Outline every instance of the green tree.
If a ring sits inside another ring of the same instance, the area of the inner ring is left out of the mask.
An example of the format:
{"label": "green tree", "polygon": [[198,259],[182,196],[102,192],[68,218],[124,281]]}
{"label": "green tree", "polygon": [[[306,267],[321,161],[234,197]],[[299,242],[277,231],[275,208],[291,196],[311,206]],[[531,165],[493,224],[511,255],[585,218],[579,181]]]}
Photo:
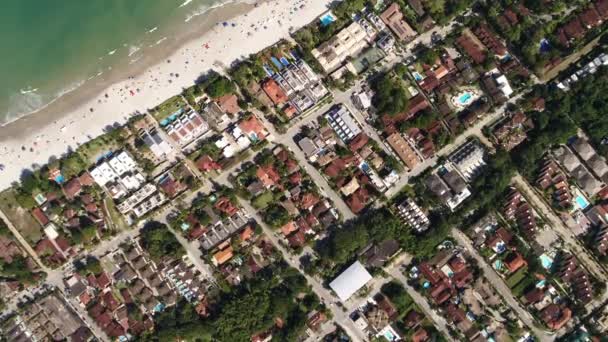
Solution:
{"label": "green tree", "polygon": [[185,252],[182,246],[177,240],[172,232],[168,228],[167,226],[159,222],[153,221],[148,223],[147,223],[141,231],[140,242],[143,248],[147,250],[150,255],[154,260],[159,261],[168,258],[178,259],[185,254]]}
{"label": "green tree", "polygon": [[375,107],[381,115],[387,114],[394,115],[401,113],[407,108],[408,100],[408,95],[402,84],[401,80],[395,77],[390,73],[380,76],[372,85],[375,92],[372,100]]}

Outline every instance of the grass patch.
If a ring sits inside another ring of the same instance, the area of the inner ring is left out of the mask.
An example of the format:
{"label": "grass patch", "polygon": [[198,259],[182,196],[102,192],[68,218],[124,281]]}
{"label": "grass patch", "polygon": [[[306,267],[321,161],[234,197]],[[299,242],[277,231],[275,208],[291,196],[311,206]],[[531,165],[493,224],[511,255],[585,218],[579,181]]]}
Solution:
{"label": "grass patch", "polygon": [[9,189],[0,193],[0,208],[6,215],[16,228],[30,244],[35,245],[42,237],[42,231],[40,226],[31,215],[29,211],[19,206],[15,196],[17,195],[14,189]]}
{"label": "grass patch", "polygon": [[186,103],[185,103],[180,95],[177,95],[171,98],[170,98],[153,109],[149,112],[157,121],[161,121],[177,111],[178,109],[186,107]]}
{"label": "grass patch", "polygon": [[257,209],[261,209],[265,208],[273,201],[274,197],[272,192],[268,191],[267,191],[252,199],[252,205]]}
{"label": "grass patch", "polygon": [[516,272],[508,277],[506,280],[507,285],[512,289],[518,284],[527,276],[527,272],[528,270],[527,266],[525,266],[521,268]]}
{"label": "grass patch", "polygon": [[105,206],[115,227],[118,231],[124,231],[130,228],[124,219],[123,215],[120,214],[116,208],[115,204],[112,199],[111,199],[107,197],[104,200]]}
{"label": "grass patch", "polygon": [[517,298],[521,297],[524,293],[529,287],[533,286],[536,280],[532,277],[526,277],[513,287],[512,286],[512,291],[513,295]]}

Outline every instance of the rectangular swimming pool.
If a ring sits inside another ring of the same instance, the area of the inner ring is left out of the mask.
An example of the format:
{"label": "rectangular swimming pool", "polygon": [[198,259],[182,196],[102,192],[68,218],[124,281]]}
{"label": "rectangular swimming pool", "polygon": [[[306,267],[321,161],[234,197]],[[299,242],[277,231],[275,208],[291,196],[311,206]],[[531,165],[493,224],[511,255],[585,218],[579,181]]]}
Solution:
{"label": "rectangular swimming pool", "polygon": [[587,208],[590,204],[582,195],[578,195],[575,199],[576,203],[580,210],[583,210]]}

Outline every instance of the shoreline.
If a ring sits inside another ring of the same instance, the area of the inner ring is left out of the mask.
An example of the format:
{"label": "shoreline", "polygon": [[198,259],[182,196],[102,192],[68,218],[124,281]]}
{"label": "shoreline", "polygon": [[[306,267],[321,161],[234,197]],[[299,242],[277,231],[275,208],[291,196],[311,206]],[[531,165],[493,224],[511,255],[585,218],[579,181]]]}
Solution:
{"label": "shoreline", "polygon": [[[180,17],[181,32],[173,28],[168,28],[169,32],[165,32],[166,35],[154,44],[146,47],[140,46],[137,51],[121,57],[125,65],[109,69],[104,69],[101,75],[91,77],[76,82],[81,84],[53,99],[41,107],[31,112],[23,114],[0,123],[0,133],[4,127],[9,126],[31,115],[46,114],[53,115],[54,112],[63,111],[67,108],[76,108],[86,102],[91,97],[109,87],[124,80],[126,74],[138,77],[147,70],[161,63],[177,49],[179,49],[198,37],[205,34],[214,27],[216,22],[232,19],[248,12],[253,8],[255,0],[231,0],[211,6],[202,13],[189,18],[188,23],[192,20],[192,25],[184,25]],[[142,49],[155,47],[156,51],[150,51],[146,54],[142,54]],[[195,20],[203,20],[203,23],[195,23]],[[0,141],[4,140],[2,134],[0,135]],[[156,32],[158,26],[151,30]],[[197,24],[201,26],[196,28]]]}
{"label": "shoreline", "polygon": [[[244,2],[233,2],[216,7],[199,16],[206,23],[194,25],[179,37],[168,37],[158,53],[143,55],[137,63],[127,65],[123,68],[116,68],[74,91],[63,96],[42,110],[22,117],[0,127],[0,163],[5,167],[0,185],[0,189],[7,189],[26,169],[34,169],[77,148],[81,144],[103,134],[106,127],[124,123],[134,112],[144,112],[193,84],[199,76],[212,70],[223,71],[234,62],[288,37],[292,31],[309,23],[327,10],[330,0],[269,0],[255,4]],[[217,25],[225,20],[237,25]]]}

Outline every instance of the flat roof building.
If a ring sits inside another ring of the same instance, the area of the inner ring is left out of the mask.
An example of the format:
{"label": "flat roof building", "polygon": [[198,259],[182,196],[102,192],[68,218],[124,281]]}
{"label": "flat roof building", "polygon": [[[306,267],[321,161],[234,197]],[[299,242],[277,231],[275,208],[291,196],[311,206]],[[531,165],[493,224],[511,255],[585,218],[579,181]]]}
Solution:
{"label": "flat roof building", "polygon": [[368,283],[372,279],[371,275],[359,261],[356,261],[329,284],[330,288],[335,292],[342,302],[346,301],[355,293]]}
{"label": "flat roof building", "polygon": [[163,159],[172,152],[172,148],[170,144],[161,137],[156,129],[149,130],[151,131],[146,130],[141,133],[141,137],[146,145],[147,145],[155,156],[159,159]]}
{"label": "flat roof building", "polygon": [[451,154],[448,159],[454,164],[466,180],[469,181],[473,180],[478,174],[481,168],[486,164],[484,160],[485,150],[475,141],[469,141],[458,147],[456,151]]}
{"label": "flat roof building", "polygon": [[325,116],[329,123],[329,124],[343,142],[347,143],[361,132],[361,129],[358,123],[355,119],[350,111],[345,105],[339,105],[332,108]]}
{"label": "flat roof building", "polygon": [[358,22],[354,22],[343,29],[327,41],[311,51],[312,55],[319,63],[325,71],[329,73],[338,67],[349,57],[354,56],[369,45],[367,32],[364,29]]}
{"label": "flat roof building", "polygon": [[405,164],[410,171],[419,163],[420,159],[416,153],[407,141],[403,137],[400,133],[396,132],[387,137],[387,142]]}
{"label": "flat roof building", "polygon": [[413,229],[418,232],[423,232],[427,230],[430,224],[429,218],[426,215],[421,209],[414,201],[413,199],[409,198],[397,206],[397,208],[399,217],[403,220]]}

